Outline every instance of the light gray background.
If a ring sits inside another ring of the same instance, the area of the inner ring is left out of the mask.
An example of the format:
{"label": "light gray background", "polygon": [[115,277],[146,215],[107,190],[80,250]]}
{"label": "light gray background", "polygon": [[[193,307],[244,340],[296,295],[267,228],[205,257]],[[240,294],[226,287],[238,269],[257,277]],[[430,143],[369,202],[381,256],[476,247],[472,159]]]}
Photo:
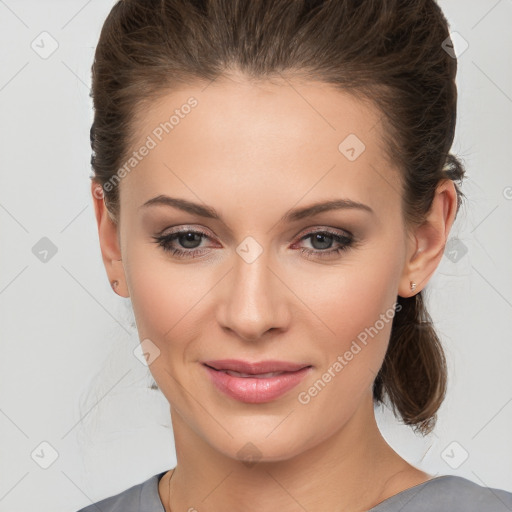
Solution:
{"label": "light gray background", "polygon": [[[128,299],[117,297],[110,288],[101,259],[89,186],[90,164],[89,129],[93,118],[89,95],[90,69],[100,28],[114,1],[107,0],[0,0],[0,104],[1,108],[0,259],[0,512],[36,511],[69,512],[124,489],[176,464],[168,405],[161,392],[149,389],[152,379],[146,367],[132,354],[138,342]],[[452,150],[463,158],[469,174],[463,189],[468,198],[452,230],[449,250],[427,288],[430,310],[445,345],[450,371],[449,391],[434,434],[426,438],[416,437],[409,428],[399,425],[387,410],[378,411],[379,424],[391,445],[406,459],[433,474],[457,474],[484,485],[512,491],[512,343],[510,333],[512,329],[512,176],[510,158],[512,126],[512,0],[444,0],[440,3],[452,26],[470,45],[459,57],[459,105],[457,135]],[[58,252],[43,262],[32,251],[44,236],[51,240]],[[56,52],[44,59],[39,54],[51,50],[51,37],[59,43]]]}

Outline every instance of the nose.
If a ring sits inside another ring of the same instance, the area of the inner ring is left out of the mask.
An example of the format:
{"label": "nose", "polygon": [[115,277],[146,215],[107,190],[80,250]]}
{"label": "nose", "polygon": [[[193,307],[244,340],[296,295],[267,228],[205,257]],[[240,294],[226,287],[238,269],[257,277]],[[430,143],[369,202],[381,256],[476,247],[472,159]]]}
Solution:
{"label": "nose", "polygon": [[223,290],[223,297],[217,311],[217,318],[219,323],[223,328],[234,332],[241,338],[247,341],[256,341],[262,338],[266,332],[273,330],[285,330],[290,319],[289,296],[283,278],[278,276],[265,250],[255,261],[249,263],[242,258],[236,255],[233,268],[225,280]]}

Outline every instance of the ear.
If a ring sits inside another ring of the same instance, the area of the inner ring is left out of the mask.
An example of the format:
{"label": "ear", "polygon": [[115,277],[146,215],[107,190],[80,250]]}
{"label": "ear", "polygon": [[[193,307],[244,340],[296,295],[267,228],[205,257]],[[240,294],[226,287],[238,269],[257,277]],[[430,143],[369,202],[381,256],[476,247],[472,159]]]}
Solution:
{"label": "ear", "polygon": [[125,297],[129,297],[129,293],[127,289],[125,276],[120,247],[118,226],[111,217],[105,205],[103,189],[99,183],[92,181],[91,186],[91,190],[98,229],[99,239],[102,257],[108,278],[111,283],[117,280],[118,284],[115,288],[115,292],[119,295]]}
{"label": "ear", "polygon": [[[424,222],[410,232],[406,261],[399,285],[398,294],[403,297],[410,297],[423,289],[438,266],[442,258],[449,233],[455,218],[457,207],[457,195],[454,183],[449,179],[443,179],[438,183],[430,210]],[[410,285],[411,281],[416,283],[416,288],[411,290]]]}

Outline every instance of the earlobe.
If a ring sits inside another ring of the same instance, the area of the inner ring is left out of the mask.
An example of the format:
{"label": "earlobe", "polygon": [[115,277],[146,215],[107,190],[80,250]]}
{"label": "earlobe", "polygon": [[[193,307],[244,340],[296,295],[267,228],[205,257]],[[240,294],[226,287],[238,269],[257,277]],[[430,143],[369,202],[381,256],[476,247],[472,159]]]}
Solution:
{"label": "earlobe", "polygon": [[98,229],[99,240],[102,258],[108,278],[114,291],[119,295],[125,297],[129,297],[129,294],[124,283],[126,283],[118,233],[118,226],[112,219],[106,207],[104,199],[101,185],[93,181],[91,184],[91,190]]}
{"label": "earlobe", "polygon": [[[407,257],[399,287],[398,294],[403,297],[409,297],[422,290],[426,285],[438,266],[442,258],[449,233],[455,219],[457,207],[457,195],[454,183],[449,179],[444,179],[439,182],[429,211],[423,223],[414,229]],[[413,288],[410,283],[416,283]]]}

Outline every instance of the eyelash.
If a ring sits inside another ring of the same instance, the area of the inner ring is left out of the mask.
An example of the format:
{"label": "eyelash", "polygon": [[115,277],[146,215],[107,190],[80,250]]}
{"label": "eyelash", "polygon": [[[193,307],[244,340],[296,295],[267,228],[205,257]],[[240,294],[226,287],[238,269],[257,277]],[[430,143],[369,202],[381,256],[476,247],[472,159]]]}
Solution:
{"label": "eyelash", "polygon": [[[328,236],[333,238],[333,241],[341,245],[335,249],[321,250],[302,248],[301,252],[308,259],[332,257],[350,249],[354,245],[354,240],[352,236],[339,235],[341,234],[325,229],[324,230],[312,231],[301,237],[299,241],[305,240],[319,234]],[[166,235],[162,235],[153,237],[156,243],[166,252],[177,258],[194,258],[197,254],[203,251],[200,249],[194,249],[186,250],[171,247],[171,243],[183,235],[191,233],[209,238],[208,234],[200,230],[192,229],[186,229]]]}

